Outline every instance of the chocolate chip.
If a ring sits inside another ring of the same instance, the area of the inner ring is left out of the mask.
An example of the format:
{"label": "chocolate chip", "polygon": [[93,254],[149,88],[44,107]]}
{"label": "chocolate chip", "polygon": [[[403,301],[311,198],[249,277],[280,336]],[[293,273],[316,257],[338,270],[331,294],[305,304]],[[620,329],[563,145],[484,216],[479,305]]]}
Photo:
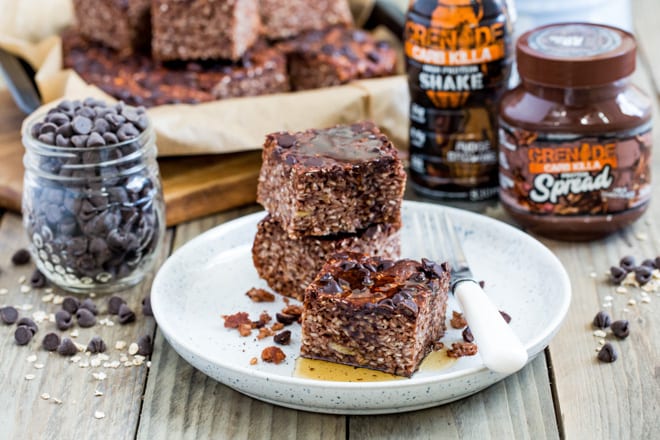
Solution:
{"label": "chocolate chip", "polygon": [[422,258],[422,264],[425,270],[430,278],[442,278],[445,272],[446,272],[444,266],[438,264],[426,258]]}
{"label": "chocolate chip", "polygon": [[87,350],[92,353],[102,353],[106,351],[107,347],[104,341],[98,336],[94,336],[90,341],[87,347]]}
{"label": "chocolate chip", "polygon": [[66,337],[62,339],[60,344],[57,348],[58,353],[63,356],[73,356],[78,353],[78,349],[72,340]]}
{"label": "chocolate chip", "polygon": [[616,351],[611,343],[607,342],[603,346],[598,353],[597,357],[600,362],[610,363],[616,361],[618,357],[618,355]]}
{"label": "chocolate chip", "polygon": [[96,318],[92,312],[84,308],[79,308],[76,313],[77,321],[80,327],[85,328],[93,327],[96,323]]}
{"label": "chocolate chip", "polygon": [[65,310],[71,314],[75,314],[79,307],[80,307],[80,303],[78,299],[74,298],[75,297],[67,296],[69,297],[65,297],[62,303],[62,309]]}
{"label": "chocolate chip", "polygon": [[627,255],[629,256],[625,256],[620,260],[619,264],[621,268],[627,271],[632,271],[635,267],[635,259],[633,256]]}
{"label": "chocolate chip", "polygon": [[144,316],[153,316],[153,312],[151,307],[150,296],[146,296],[142,301],[142,312]]}
{"label": "chocolate chip", "polygon": [[4,324],[9,325],[16,323],[19,315],[17,309],[11,306],[7,306],[0,309],[0,318]]}
{"label": "chocolate chip", "polygon": [[55,315],[55,322],[58,329],[63,331],[68,329],[73,326],[72,314],[65,310],[59,310]]}
{"label": "chocolate chip", "polygon": [[275,343],[282,345],[289,345],[291,338],[291,331],[289,330],[285,330],[281,332],[274,335],[273,339]]}
{"label": "chocolate chip", "polygon": [[51,122],[45,122],[40,126],[39,133],[40,134],[56,133],[58,127],[55,123]]}
{"label": "chocolate chip", "polygon": [[75,135],[70,138],[70,140],[74,147],[79,148],[83,148],[87,145],[87,141],[89,137],[90,136],[84,135]]}
{"label": "chocolate chip", "polygon": [[599,311],[596,315],[593,320],[593,326],[600,329],[604,329],[610,326],[611,322],[611,318],[610,318],[609,314],[603,311]]}
{"label": "chocolate chip", "polygon": [[55,140],[55,145],[58,146],[62,147],[66,147],[70,146],[70,139],[60,134],[57,134]]}
{"label": "chocolate chip", "polygon": [[46,277],[44,275],[39,269],[35,269],[32,274],[30,278],[30,285],[35,288],[40,288],[44,287],[47,283]]}
{"label": "chocolate chip", "polygon": [[107,132],[103,134],[103,138],[109,146],[110,145],[115,144],[119,142],[119,140],[115,133]]}
{"label": "chocolate chip", "polygon": [[645,266],[650,268],[651,270],[657,268],[656,263],[656,261],[652,259],[645,259],[641,264],[641,266]]}
{"label": "chocolate chip", "polygon": [[289,134],[283,133],[285,134],[280,134],[277,138],[277,142],[279,146],[285,148],[289,148],[295,145],[295,141],[296,141],[295,137]]}
{"label": "chocolate chip", "polygon": [[28,344],[34,335],[30,329],[26,325],[21,325],[16,328],[14,335],[15,340],[18,345],[24,345]]}
{"label": "chocolate chip", "polygon": [[89,134],[92,130],[93,126],[93,122],[88,117],[82,116],[77,116],[73,118],[71,123],[73,131],[78,134],[85,135]]}
{"label": "chocolate chip", "polygon": [[53,351],[57,350],[57,349],[60,344],[60,337],[55,333],[51,332],[51,333],[46,334],[42,342],[42,347],[47,351]]}
{"label": "chocolate chip", "polygon": [[399,303],[397,307],[404,315],[411,317],[417,316],[418,312],[418,307],[416,303],[413,299],[405,299]]}
{"label": "chocolate chip", "polygon": [[470,343],[474,342],[474,337],[469,327],[469,326],[463,330],[462,335],[463,340]]}
{"label": "chocolate chip", "polygon": [[11,260],[14,265],[24,265],[30,262],[31,258],[29,251],[23,248],[18,250],[12,255]]}
{"label": "chocolate chip", "polygon": [[117,315],[119,312],[120,306],[123,304],[127,304],[125,300],[118,296],[113,296],[109,298],[108,303],[108,313],[113,315]]}
{"label": "chocolate chip", "polygon": [[381,59],[381,57],[379,53],[375,51],[371,51],[367,53],[367,58],[374,63],[378,63]]}
{"label": "chocolate chip", "polygon": [[125,303],[120,305],[118,312],[119,320],[120,324],[127,324],[132,322],[135,321],[135,314]]}
{"label": "chocolate chip", "polygon": [[56,131],[56,135],[60,135],[65,138],[69,138],[74,135],[74,133],[71,124],[67,122],[67,123],[63,124],[58,127]]}
{"label": "chocolate chip", "polygon": [[116,134],[119,141],[126,141],[137,137],[140,133],[138,129],[131,123],[126,123],[121,125]]}
{"label": "chocolate chip", "polygon": [[610,275],[611,279],[614,284],[620,284],[625,278],[627,274],[627,271],[617,266],[612,266],[610,269]]}
{"label": "chocolate chip", "polygon": [[38,327],[36,323],[31,319],[26,317],[23,317],[17,321],[17,326],[25,326],[29,328],[33,335],[37,333],[38,331]]}
{"label": "chocolate chip", "polygon": [[634,269],[635,279],[638,283],[642,285],[647,283],[651,280],[653,276],[651,267],[646,266],[640,266]]}
{"label": "chocolate chip", "polygon": [[88,298],[84,300],[80,304],[79,308],[85,309],[92,313],[94,315],[98,315],[98,311],[96,306],[94,302],[89,298]]}
{"label": "chocolate chip", "polygon": [[624,339],[628,337],[630,332],[629,324],[629,320],[618,320],[611,323],[610,327],[614,335],[619,339]]}
{"label": "chocolate chip", "polygon": [[[96,132],[92,132],[87,139],[86,143],[86,147],[90,148],[97,147],[105,146],[106,142],[102,135]],[[91,162],[89,159],[85,162]]]}
{"label": "chocolate chip", "polygon": [[276,320],[281,323],[285,325],[289,325],[297,321],[298,317],[296,316],[291,315],[283,313],[276,313]]}
{"label": "chocolate chip", "polygon": [[139,338],[137,342],[138,348],[138,354],[144,356],[148,356],[152,354],[153,349],[151,336],[147,335],[144,335]]}
{"label": "chocolate chip", "polygon": [[660,256],[659,256],[657,257],[656,257],[654,261],[655,265],[656,268],[660,269]]}
{"label": "chocolate chip", "polygon": [[500,314],[508,325],[510,323],[512,318],[511,317],[509,314],[503,311],[499,311]]}

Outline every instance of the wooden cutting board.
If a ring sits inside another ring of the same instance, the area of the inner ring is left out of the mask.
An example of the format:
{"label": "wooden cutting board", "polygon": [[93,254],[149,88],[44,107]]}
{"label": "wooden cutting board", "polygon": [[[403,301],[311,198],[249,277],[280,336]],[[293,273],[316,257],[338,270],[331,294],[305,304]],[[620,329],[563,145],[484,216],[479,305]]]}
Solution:
{"label": "wooden cutting board", "polygon": [[[210,214],[252,203],[256,200],[256,192],[257,180],[261,163],[261,151],[218,155],[209,155],[158,159],[159,163],[166,207],[167,225],[171,226]],[[20,127],[25,115],[21,113],[6,90],[0,90],[0,207],[20,212],[21,198],[23,183],[23,148],[20,137]]]}

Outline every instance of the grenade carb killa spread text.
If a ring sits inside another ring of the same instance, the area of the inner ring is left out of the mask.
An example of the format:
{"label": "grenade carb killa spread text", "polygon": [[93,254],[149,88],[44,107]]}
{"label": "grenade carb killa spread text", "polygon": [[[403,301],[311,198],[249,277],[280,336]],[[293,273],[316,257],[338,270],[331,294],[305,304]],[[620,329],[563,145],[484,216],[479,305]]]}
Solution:
{"label": "grenade carb killa spread text", "polygon": [[650,102],[628,79],[635,69],[635,41],[632,35],[612,27],[580,23],[569,23],[542,27],[524,34],[518,41],[516,50],[521,84],[503,97],[501,105],[500,138],[500,195],[503,206],[521,224],[533,232],[559,239],[584,240],[599,238],[631,223],[643,213],[650,200],[651,113]]}
{"label": "grenade carb killa spread text", "polygon": [[483,200],[496,196],[498,187],[497,156],[497,126],[496,105],[508,79],[511,62],[511,29],[503,2],[498,0],[417,0],[410,3],[405,27],[404,40],[408,79],[411,97],[410,116],[410,171],[413,188],[422,194],[433,198],[463,200]]}

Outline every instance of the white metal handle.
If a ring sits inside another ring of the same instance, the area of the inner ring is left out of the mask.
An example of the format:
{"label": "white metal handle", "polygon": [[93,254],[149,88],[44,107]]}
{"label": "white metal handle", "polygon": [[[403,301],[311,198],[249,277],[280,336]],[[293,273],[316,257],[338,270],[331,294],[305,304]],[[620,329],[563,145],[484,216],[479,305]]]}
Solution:
{"label": "white metal handle", "polygon": [[522,368],[527,363],[528,355],[519,339],[500,314],[478,283],[471,280],[467,280],[457,283],[454,289],[454,294],[461,306],[466,320],[478,346],[479,351],[486,367],[493,371],[504,374],[511,374]]}

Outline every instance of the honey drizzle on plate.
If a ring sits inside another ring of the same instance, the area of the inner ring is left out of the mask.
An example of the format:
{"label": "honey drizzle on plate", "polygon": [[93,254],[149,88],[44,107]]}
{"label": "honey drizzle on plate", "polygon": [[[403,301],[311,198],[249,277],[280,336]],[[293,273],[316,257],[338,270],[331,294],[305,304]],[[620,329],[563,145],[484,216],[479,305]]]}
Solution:
{"label": "honey drizzle on plate", "polygon": [[[400,380],[406,379],[404,377],[366,368],[357,367],[325,361],[300,357],[296,361],[293,375],[297,377],[309,379],[330,381],[353,382],[370,382]],[[420,366],[419,371],[428,372],[434,372],[443,370],[453,365],[457,360],[448,356],[445,349],[429,353]]]}

